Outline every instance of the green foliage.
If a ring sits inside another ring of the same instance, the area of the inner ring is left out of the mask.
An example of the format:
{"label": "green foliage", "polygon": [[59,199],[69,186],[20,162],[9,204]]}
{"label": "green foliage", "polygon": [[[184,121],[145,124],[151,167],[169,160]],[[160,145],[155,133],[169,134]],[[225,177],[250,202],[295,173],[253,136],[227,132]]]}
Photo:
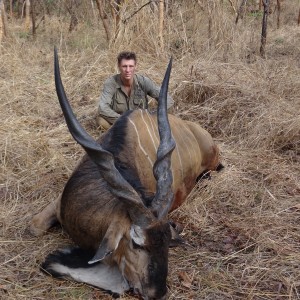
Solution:
{"label": "green foliage", "polygon": [[261,18],[263,14],[263,12],[258,10],[257,11],[253,11],[249,13],[249,16],[256,18]]}
{"label": "green foliage", "polygon": [[27,39],[25,40],[29,39],[29,38],[31,35],[29,32],[21,31],[18,33],[18,37],[22,39]]}
{"label": "green foliage", "polygon": [[275,39],[275,43],[278,44],[283,44],[284,42],[284,38],[283,37],[279,37]]}

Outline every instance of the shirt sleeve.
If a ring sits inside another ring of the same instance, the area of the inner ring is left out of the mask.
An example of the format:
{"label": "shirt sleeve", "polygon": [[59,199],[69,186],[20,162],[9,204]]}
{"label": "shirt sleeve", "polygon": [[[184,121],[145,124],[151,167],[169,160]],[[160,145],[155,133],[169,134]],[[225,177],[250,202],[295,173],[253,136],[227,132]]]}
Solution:
{"label": "shirt sleeve", "polygon": [[99,115],[106,119],[109,123],[114,123],[114,121],[120,117],[120,114],[116,113],[111,107],[112,105],[113,97],[116,91],[116,87],[114,83],[114,78],[110,78],[105,81],[103,88],[99,101],[98,111]]}
{"label": "shirt sleeve", "polygon": [[[143,76],[144,83],[144,87],[147,94],[151,97],[157,100],[158,100],[159,95],[160,91],[160,87],[154,83],[151,79],[145,76]],[[168,92],[167,99],[167,109],[169,109],[174,105],[174,101],[172,97],[171,97]]]}

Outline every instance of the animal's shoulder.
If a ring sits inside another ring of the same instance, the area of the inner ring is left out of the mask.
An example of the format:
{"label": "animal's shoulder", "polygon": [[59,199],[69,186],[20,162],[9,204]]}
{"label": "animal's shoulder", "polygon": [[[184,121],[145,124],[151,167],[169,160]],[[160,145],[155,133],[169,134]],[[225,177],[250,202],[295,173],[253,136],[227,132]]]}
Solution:
{"label": "animal's shoulder", "polygon": [[114,124],[110,129],[108,132],[106,132],[104,136],[98,140],[101,144],[104,149],[112,153],[114,157],[118,157],[119,153],[123,151],[127,144],[126,138],[128,137],[128,128],[127,130],[128,122],[128,116],[131,115],[132,111],[130,110],[126,112],[114,123]]}

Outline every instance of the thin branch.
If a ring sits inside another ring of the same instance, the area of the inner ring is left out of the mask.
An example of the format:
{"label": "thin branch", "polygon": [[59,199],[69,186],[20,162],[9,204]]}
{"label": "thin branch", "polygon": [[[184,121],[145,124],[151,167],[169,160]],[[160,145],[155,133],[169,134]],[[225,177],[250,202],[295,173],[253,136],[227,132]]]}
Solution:
{"label": "thin branch", "polygon": [[281,9],[281,5],[280,0],[277,0],[277,29],[281,28],[280,27],[280,21]]}
{"label": "thin branch", "polygon": [[42,21],[45,21],[45,15],[43,15],[40,20],[39,23],[38,21],[35,27],[37,30]]}
{"label": "thin branch", "polygon": [[7,36],[7,22],[6,15],[5,11],[4,2],[3,0],[0,0],[0,43],[2,39]]}
{"label": "thin branch", "polygon": [[242,0],[240,7],[237,14],[235,24],[237,24],[240,17],[241,16],[247,1],[248,0]]}
{"label": "thin branch", "polygon": [[125,24],[126,24],[128,20],[134,16],[136,14],[142,9],[146,6],[152,3],[153,2],[158,2],[161,0],[152,0],[143,5],[138,9],[134,12],[128,17],[121,21]]}
{"label": "thin branch", "polygon": [[100,17],[102,21],[106,35],[108,43],[110,40],[111,36],[109,28],[109,25],[105,17],[105,13],[103,7],[103,2],[100,0],[96,0],[96,2]]}
{"label": "thin branch", "polygon": [[164,46],[163,34],[164,20],[164,2],[165,1],[161,0],[159,4],[159,30],[158,34],[159,38],[159,43],[162,50],[163,50]]}
{"label": "thin branch", "polygon": [[31,13],[32,29],[32,34],[35,39],[36,33],[36,20],[35,5],[36,4],[34,0],[31,0]]}
{"label": "thin branch", "polygon": [[237,11],[232,1],[233,0],[228,0],[236,16],[238,15]]}
{"label": "thin branch", "polygon": [[269,11],[269,0],[263,0],[264,11],[263,15],[262,28],[261,41],[260,54],[262,58],[265,58],[265,51],[267,35],[267,22]]}

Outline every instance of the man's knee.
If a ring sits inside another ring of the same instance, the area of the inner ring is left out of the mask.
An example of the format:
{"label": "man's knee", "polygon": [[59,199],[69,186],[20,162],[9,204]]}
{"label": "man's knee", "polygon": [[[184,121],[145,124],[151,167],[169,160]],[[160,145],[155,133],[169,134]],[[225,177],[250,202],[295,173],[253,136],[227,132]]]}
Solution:
{"label": "man's knee", "polygon": [[96,120],[97,126],[98,126],[102,129],[107,130],[113,125],[111,124],[106,120],[102,117],[98,115],[96,116]]}

